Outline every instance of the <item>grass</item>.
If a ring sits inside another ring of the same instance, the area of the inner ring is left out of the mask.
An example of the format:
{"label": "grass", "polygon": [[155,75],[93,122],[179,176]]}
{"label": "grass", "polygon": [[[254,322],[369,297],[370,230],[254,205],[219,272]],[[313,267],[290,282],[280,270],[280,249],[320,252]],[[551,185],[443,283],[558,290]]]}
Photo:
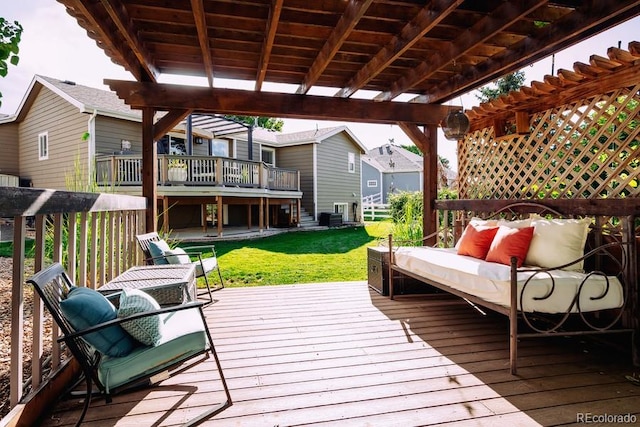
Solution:
{"label": "grass", "polygon": [[[373,222],[363,227],[341,228],[318,231],[304,231],[288,232],[264,238],[236,241],[226,241],[216,242],[215,246],[225,285],[231,287],[346,281],[367,280],[367,247],[374,245],[379,238],[386,238],[391,229],[391,222]],[[1,242],[0,247],[0,257],[12,257],[12,242]],[[30,249],[31,241],[26,250],[27,256],[33,256]],[[218,284],[217,274],[211,276],[213,283]],[[205,252],[204,256],[211,255]]]}
{"label": "grass", "polygon": [[391,225],[387,222],[375,222],[362,227],[332,229],[319,231],[306,231],[290,232],[259,239],[215,242],[215,247],[226,286],[232,287],[344,281],[367,280],[367,247],[375,245],[377,240],[388,235]]}

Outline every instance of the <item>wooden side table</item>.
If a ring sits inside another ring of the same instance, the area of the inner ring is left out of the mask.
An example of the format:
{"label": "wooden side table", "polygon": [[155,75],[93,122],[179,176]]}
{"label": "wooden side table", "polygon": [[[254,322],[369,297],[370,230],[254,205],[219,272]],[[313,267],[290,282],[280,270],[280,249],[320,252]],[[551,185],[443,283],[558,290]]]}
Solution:
{"label": "wooden side table", "polygon": [[[389,296],[389,275],[388,271],[389,265],[389,251],[388,247],[380,246],[367,248],[368,260],[368,283],[370,287],[382,295]],[[394,295],[427,293],[431,291],[431,287],[423,283],[416,279],[397,273],[394,276]]]}

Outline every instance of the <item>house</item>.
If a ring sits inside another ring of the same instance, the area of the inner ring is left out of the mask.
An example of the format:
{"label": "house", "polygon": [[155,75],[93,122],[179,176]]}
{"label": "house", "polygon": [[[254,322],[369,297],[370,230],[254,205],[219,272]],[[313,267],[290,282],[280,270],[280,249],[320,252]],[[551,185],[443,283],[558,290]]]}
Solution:
{"label": "house", "polygon": [[[157,195],[161,223],[166,230],[202,225],[205,232],[209,223],[217,223],[219,236],[223,226],[298,226],[306,217],[314,223],[324,211],[342,213],[344,221],[356,219],[354,204],[360,200],[361,155],[367,150],[348,128],[342,127],[287,134],[278,134],[231,121],[218,116],[193,114],[157,142],[158,162],[158,180]],[[0,158],[0,173],[18,176],[22,185],[43,188],[80,190],[91,187],[94,176],[99,189],[134,195],[142,195],[142,131],[140,111],[133,110],[111,92],[48,77],[36,75],[32,81],[15,115],[0,118],[0,144],[5,155]]]}
{"label": "house", "polygon": [[[300,170],[300,189],[303,193],[301,204],[306,211],[313,213],[316,222],[322,212],[341,213],[343,221],[359,221],[359,203],[361,199],[360,183],[361,179],[361,158],[367,149],[346,126],[340,126],[286,134],[258,128],[253,131],[254,144],[258,144],[261,148],[260,157],[264,163],[274,167]],[[246,140],[247,132],[235,136],[238,141]]]}
{"label": "house", "polygon": [[[370,203],[377,203],[388,204],[390,194],[401,192],[416,192],[423,191],[423,157],[397,145],[387,144],[369,150],[362,160],[362,189],[363,201]],[[455,172],[445,167],[439,161],[438,165],[439,173],[439,188],[447,187],[451,188],[455,181]]]}

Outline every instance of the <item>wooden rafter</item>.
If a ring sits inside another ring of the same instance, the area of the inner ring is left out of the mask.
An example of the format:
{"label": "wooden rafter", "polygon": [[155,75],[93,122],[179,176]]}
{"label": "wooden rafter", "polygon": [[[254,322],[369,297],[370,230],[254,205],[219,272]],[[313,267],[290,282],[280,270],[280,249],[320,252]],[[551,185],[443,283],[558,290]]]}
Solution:
{"label": "wooden rafter", "polygon": [[373,0],[350,0],[345,9],[343,14],[320,51],[296,92],[298,94],[305,94],[316,83],[318,79],[355,27],[361,18],[373,2]]}
{"label": "wooden rafter", "polygon": [[267,21],[267,25],[265,33],[265,38],[262,49],[260,60],[258,66],[258,71],[256,77],[256,81],[254,89],[256,91],[260,91],[263,83],[265,79],[274,42],[280,16],[282,10],[283,0],[272,0],[272,2]]}
{"label": "wooden rafter", "polygon": [[412,123],[398,122],[397,124],[422,153],[426,155],[425,150],[428,150],[429,146],[428,140],[424,133],[420,129],[419,127]]}
{"label": "wooden rafter", "polygon": [[107,13],[111,19],[121,35],[126,41],[126,46],[118,48],[118,51],[123,51],[130,50],[134,55],[137,60],[138,66],[143,72],[140,78],[146,81],[156,81],[158,73],[149,54],[136,34],[135,28],[126,10],[121,3],[114,0],[100,0]]}
{"label": "wooden rafter", "polygon": [[213,87],[213,79],[214,75],[213,68],[213,60],[211,54],[211,48],[208,35],[206,16],[203,3],[203,0],[191,0],[191,5],[198,38],[200,49],[202,56],[202,60],[209,86],[209,87]]}
{"label": "wooden rafter", "polygon": [[69,14],[79,19],[85,20],[87,31],[91,38],[101,40],[101,47],[107,54],[119,62],[129,71],[130,71],[137,80],[143,80],[142,71],[140,65],[137,60],[130,51],[117,48],[111,37],[113,30],[109,22],[94,5],[89,6],[78,0],[73,0],[68,2],[67,6]]}
{"label": "wooden rafter", "polygon": [[[514,20],[525,16],[546,3],[546,0],[528,0],[521,2],[505,2],[492,13],[479,21],[455,39],[451,41],[443,52],[435,52],[393,84],[389,91],[383,93],[375,98],[379,100],[391,100],[399,95],[409,88],[423,81],[432,76],[444,66],[455,61],[463,55],[511,25]],[[422,98],[415,98],[414,102],[421,102]]]}
{"label": "wooden rafter", "polygon": [[155,141],[159,140],[162,136],[166,134],[171,130],[184,119],[188,115],[194,110],[184,109],[175,109],[170,111],[153,124],[153,140]]}
{"label": "wooden rafter", "polygon": [[[308,95],[311,87],[327,88],[341,97],[350,98],[356,90],[382,94],[377,100],[392,100],[401,95],[412,97],[414,102],[435,104],[444,103],[493,80],[640,14],[640,0],[593,0],[552,2],[539,0],[472,2],[456,0],[324,0],[317,2],[306,0],[215,0],[189,0],[189,6],[164,0],[58,0],[114,62],[131,71],[138,81],[155,81],[159,73],[198,76],[255,82],[253,90],[260,93],[266,82],[293,86],[299,95]],[[593,58],[582,71],[603,74],[630,60],[628,54],[619,53],[616,57]],[[533,93],[545,92],[559,81],[566,87],[580,85],[573,75],[565,74],[527,89]],[[329,120],[322,111],[314,120]],[[388,117],[390,123],[401,119]]]}
{"label": "wooden rafter", "polygon": [[310,119],[320,117],[330,120],[350,121],[368,123],[395,123],[398,117],[404,122],[420,124],[439,124],[450,109],[444,106],[414,103],[378,102],[367,100],[306,95],[300,95],[268,92],[267,93],[232,89],[213,88],[112,80],[104,81],[126,103],[135,109],[152,108],[158,110],[184,109],[210,113],[277,117]]}
{"label": "wooden rafter", "polygon": [[591,0],[582,3],[580,8],[557,21],[556,25],[540,28],[536,34],[527,37],[493,57],[491,61],[474,67],[466,66],[464,71],[431,89],[422,100],[426,102],[442,102],[462,94],[473,88],[487,83],[505,74],[519,69],[528,64],[544,58],[550,54],[573,44],[582,37],[582,34],[596,32],[598,28],[607,28],[611,22],[619,22],[640,14],[640,6],[636,0],[618,0],[614,11],[609,1]]}
{"label": "wooden rafter", "polygon": [[427,33],[443,20],[452,11],[461,4],[465,0],[443,0],[441,1],[429,2],[425,7],[421,9],[417,16],[403,27],[402,31],[391,39],[368,63],[355,74],[344,88],[337,92],[334,96],[339,97],[349,97],[376,76],[397,59]]}

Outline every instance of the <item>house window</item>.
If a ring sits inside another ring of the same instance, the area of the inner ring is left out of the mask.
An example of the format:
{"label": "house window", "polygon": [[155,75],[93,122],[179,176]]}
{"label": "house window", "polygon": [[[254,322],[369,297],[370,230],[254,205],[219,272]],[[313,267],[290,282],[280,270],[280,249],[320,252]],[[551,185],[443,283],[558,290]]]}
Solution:
{"label": "house window", "polygon": [[348,172],[351,173],[355,173],[355,153],[348,153]]}
{"label": "house window", "polygon": [[347,203],[334,203],[334,213],[341,214],[342,216],[343,221],[348,221],[348,207]]}
{"label": "house window", "polygon": [[372,188],[377,188],[378,186],[378,181],[376,180],[367,180],[367,187]]}
{"label": "house window", "polygon": [[48,139],[48,132],[43,132],[45,133],[40,133],[38,136],[38,144],[39,160],[44,160],[48,159],[49,152]]}
{"label": "house window", "polygon": [[261,151],[262,161],[264,163],[272,167],[275,167],[275,150],[269,148],[265,148],[263,147]]}
{"label": "house window", "polygon": [[212,156],[229,157],[229,141],[225,139],[213,139],[211,142],[211,150]]}

